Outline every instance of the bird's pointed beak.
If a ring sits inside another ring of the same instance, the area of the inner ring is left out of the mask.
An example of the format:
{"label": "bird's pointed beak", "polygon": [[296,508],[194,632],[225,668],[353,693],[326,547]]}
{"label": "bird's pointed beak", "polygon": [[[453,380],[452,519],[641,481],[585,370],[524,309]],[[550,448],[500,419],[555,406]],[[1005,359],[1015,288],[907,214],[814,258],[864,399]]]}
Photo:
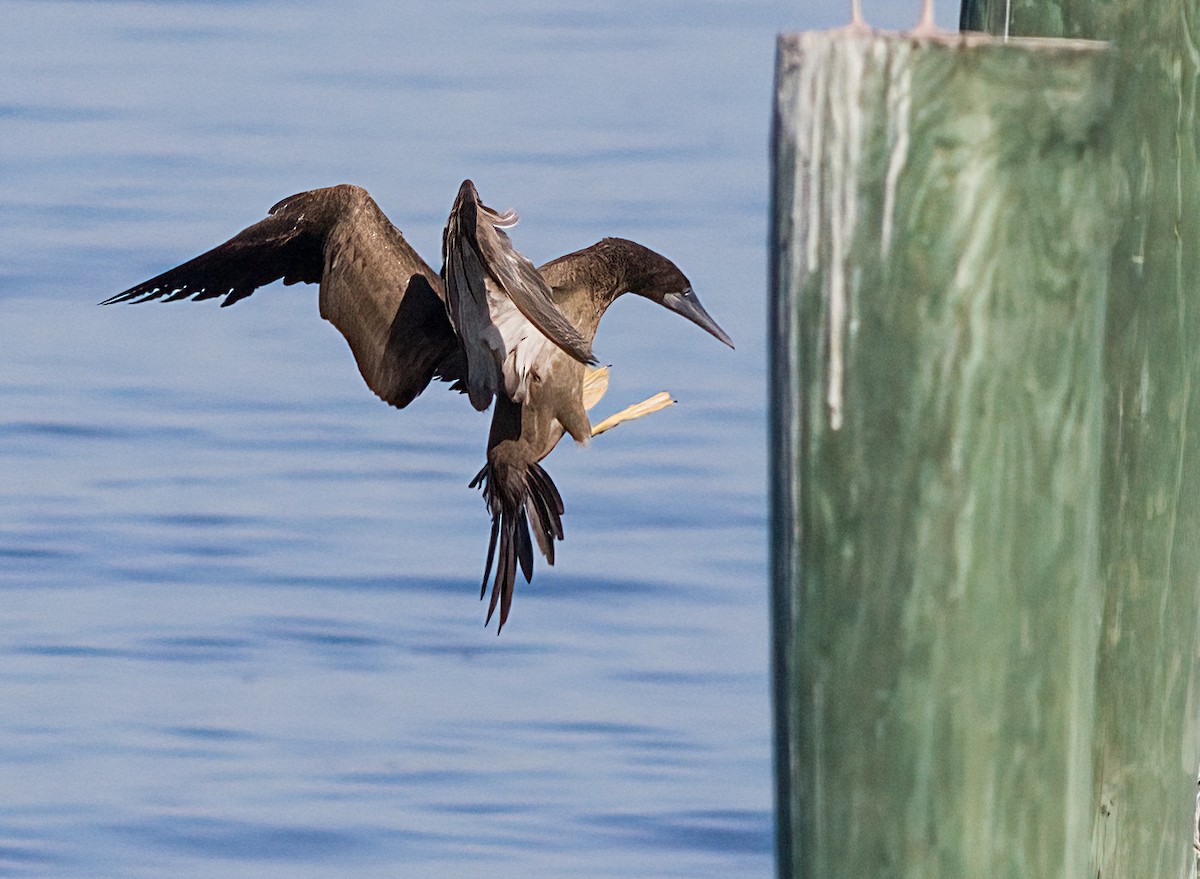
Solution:
{"label": "bird's pointed beak", "polygon": [[681,292],[667,294],[663,299],[662,304],[667,308],[691,321],[728,346],[734,348],[733,342],[728,335],[707,312],[690,286]]}

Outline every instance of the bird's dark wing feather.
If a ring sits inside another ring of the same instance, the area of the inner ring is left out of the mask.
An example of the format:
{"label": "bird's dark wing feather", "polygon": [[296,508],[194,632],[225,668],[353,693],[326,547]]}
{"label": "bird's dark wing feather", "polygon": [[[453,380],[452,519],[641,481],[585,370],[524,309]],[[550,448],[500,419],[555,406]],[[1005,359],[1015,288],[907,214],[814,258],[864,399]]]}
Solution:
{"label": "bird's dark wing feather", "polygon": [[313,193],[303,193],[281,201],[272,208],[267,218],[247,228],[228,241],[185,263],[107,299],[102,304],[156,300],[173,301],[190,298],[200,300],[225,296],[222,305],[229,305],[252,294],[257,288],[281,279],[288,283],[316,283],[320,281],[324,265],[324,239],[326,230],[319,225],[320,216],[306,216],[303,210],[304,199]]}
{"label": "bird's dark wing feather", "polygon": [[320,283],[320,311],[347,339],[366,384],[383,400],[401,408],[409,403],[436,377],[458,383],[464,378],[461,352],[443,307],[441,279],[416,254],[363,188],[344,185],[295,194],[273,206],[268,217],[200,256],[105,300],[103,304],[225,297],[221,305],[229,305],[252,294],[257,288],[281,279],[285,284]]}
{"label": "bird's dark wing feather", "polygon": [[553,300],[551,290],[531,262],[516,250],[503,229],[515,225],[517,218],[511,211],[501,214],[482,204],[471,181],[462,182],[443,235],[443,276],[450,319],[468,352],[468,364],[474,368],[473,345],[493,322],[488,310],[487,285],[489,281],[512,302],[525,318],[555,344],[581,362],[595,363],[590,344],[565,316]]}
{"label": "bird's dark wing feather", "polygon": [[481,262],[478,247],[471,246],[476,234],[478,201],[464,195],[465,182],[447,220],[443,235],[443,261],[442,276],[446,293],[446,312],[463,348],[467,370],[466,388],[472,405],[479,411],[485,410],[502,387],[501,365],[505,356],[503,341],[492,320],[487,291],[487,271]]}

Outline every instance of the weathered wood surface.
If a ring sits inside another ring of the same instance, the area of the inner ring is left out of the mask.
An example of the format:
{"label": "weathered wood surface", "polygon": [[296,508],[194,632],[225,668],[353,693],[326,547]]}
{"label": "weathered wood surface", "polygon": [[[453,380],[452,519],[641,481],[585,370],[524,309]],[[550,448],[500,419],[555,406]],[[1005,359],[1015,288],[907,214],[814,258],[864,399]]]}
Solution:
{"label": "weathered wood surface", "polygon": [[781,876],[841,877],[1080,877],[1088,875],[1094,809],[1093,772],[1096,670],[1106,559],[1101,475],[1106,466],[1106,313],[1120,187],[1112,159],[1112,55],[1101,45],[1051,40],[1003,44],[984,38],[925,40],[846,31],[782,37],[779,48],[774,154],[772,435],[777,734],[779,743]]}
{"label": "weathered wood surface", "polygon": [[1194,874],[1194,859],[1184,850],[1181,828],[1193,820],[1200,706],[1197,701],[1197,605],[1200,582],[1200,406],[1191,403],[1192,389],[1200,389],[1200,167],[1197,156],[1197,77],[1200,73],[1200,10],[1194,0],[968,0],[963,15],[992,33],[1113,39],[1117,72],[1113,134],[1123,183],[1129,196],[1112,256],[1106,358],[1106,422],[1101,525],[1105,602],[1097,691],[1095,862],[1089,877],[1171,877]]}

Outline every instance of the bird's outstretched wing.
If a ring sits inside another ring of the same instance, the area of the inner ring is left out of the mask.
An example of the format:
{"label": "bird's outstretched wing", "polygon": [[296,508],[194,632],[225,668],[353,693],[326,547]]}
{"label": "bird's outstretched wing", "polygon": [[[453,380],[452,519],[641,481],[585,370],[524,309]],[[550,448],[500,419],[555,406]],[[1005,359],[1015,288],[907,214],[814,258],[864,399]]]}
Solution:
{"label": "bird's outstretched wing", "polygon": [[461,351],[443,305],[441,279],[415,252],[366,191],[355,186],[342,185],[292,195],[273,206],[268,216],[208,252],[105,300],[102,304],[225,297],[220,305],[231,305],[267,284],[281,279],[284,284],[320,283],[320,313],[346,337],[366,384],[383,400],[398,407],[406,406],[436,377],[455,382],[464,379]]}
{"label": "bird's outstretched wing", "polygon": [[245,229],[226,242],[176,267],[104,300],[101,304],[155,300],[174,301],[191,298],[197,301],[225,296],[222,306],[227,306],[249,296],[260,287],[281,279],[287,284],[320,282],[324,269],[324,249],[330,228],[337,215],[340,199],[330,204],[331,190],[318,190],[291,196],[274,205],[266,218]]}
{"label": "bird's outstretched wing", "polygon": [[[590,342],[575,328],[553,301],[551,290],[531,262],[514,249],[505,229],[517,224],[517,215],[511,211],[501,214],[482,204],[471,180],[465,180],[461,186],[445,228],[443,239],[443,271],[448,315],[466,354],[468,393],[475,408],[484,410],[507,381],[509,396],[520,397],[512,392],[517,380],[505,374],[505,363],[525,331],[515,326],[513,307],[543,336],[581,362],[594,363]],[[518,362],[509,366],[509,372],[526,372],[527,365]]]}

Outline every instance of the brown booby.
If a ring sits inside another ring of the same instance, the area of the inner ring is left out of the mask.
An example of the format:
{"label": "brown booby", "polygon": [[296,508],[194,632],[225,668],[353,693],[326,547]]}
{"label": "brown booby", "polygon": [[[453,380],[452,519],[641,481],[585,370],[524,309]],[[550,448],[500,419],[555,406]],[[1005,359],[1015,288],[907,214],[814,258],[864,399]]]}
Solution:
{"label": "brown booby", "polygon": [[[271,208],[266,218],[195,258],[105,300],[101,303],[222,299],[221,306],[229,306],[270,282],[319,284],[319,313],[344,335],[367,386],[385,402],[403,409],[435,379],[447,381],[481,411],[494,404],[485,465],[469,485],[481,488],[493,520],[480,598],[495,567],[487,621],[499,606],[499,632],[509,615],[518,565],[528,582],[533,570],[532,536],[549,564],[554,564],[554,542],[563,539],[561,495],[540,464],[566,432],[581,444],[595,434],[585,410],[602,394],[606,373],[592,369],[591,344],[604,311],[621,294],[632,291],[687,318],[732,348],[732,341],[703,308],[683,273],[667,258],[635,242],[612,237],[536,268],[513,247],[506,232],[518,219],[513,212],[499,213],[482,204],[470,180],[463,182],[443,233],[443,270],[435,273],[418,255],[363,188],[345,184],[292,195]],[[663,394],[606,420],[605,428],[671,402]]]}

